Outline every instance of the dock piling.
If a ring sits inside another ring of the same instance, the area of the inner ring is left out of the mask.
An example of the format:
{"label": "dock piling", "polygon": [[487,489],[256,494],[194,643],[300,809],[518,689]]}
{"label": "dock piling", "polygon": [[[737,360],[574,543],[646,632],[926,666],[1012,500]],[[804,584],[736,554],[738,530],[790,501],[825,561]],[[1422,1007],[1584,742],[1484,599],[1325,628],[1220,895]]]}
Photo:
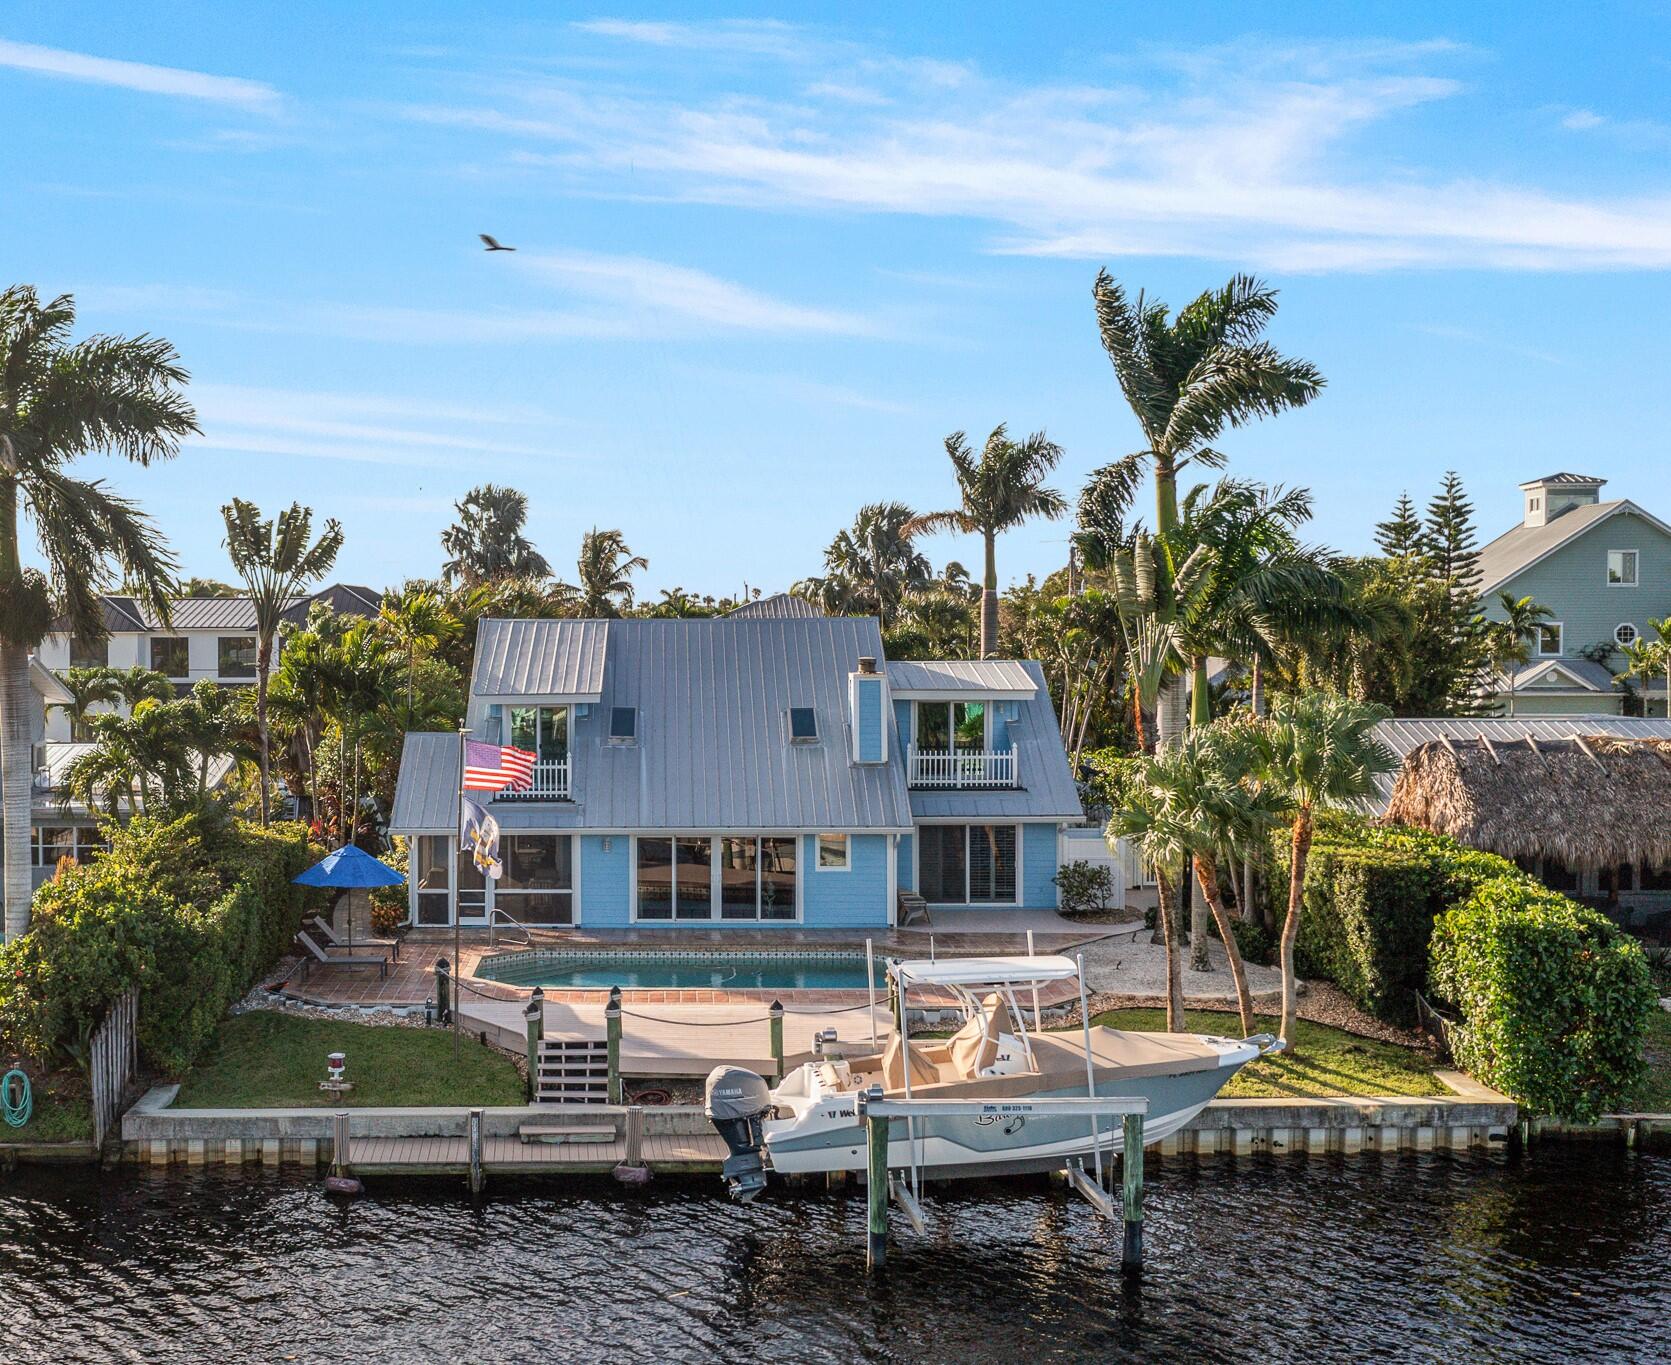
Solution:
{"label": "dock piling", "polygon": [[538,1092],[538,1075],[544,1019],[544,990],[536,985],[524,1012],[527,1053],[527,1077],[525,1091],[527,1100],[531,1103],[536,1099]]}
{"label": "dock piling", "polygon": [[608,1084],[608,1102],[613,1105],[623,1104],[622,1078],[621,1074],[622,1004],[621,987],[612,986],[605,1013],[606,1027]]}
{"label": "dock piling", "polygon": [[437,1014],[437,1021],[444,1025],[450,1022],[450,964],[445,955],[437,958],[435,965]]}
{"label": "dock piling", "polygon": [[1130,1274],[1141,1270],[1143,1260],[1142,1209],[1144,1189],[1144,1116],[1140,1113],[1123,1114],[1123,1150],[1122,1157],[1124,1230],[1121,1261],[1122,1270]]}
{"label": "dock piling", "polygon": [[865,1122],[867,1140],[867,1271],[880,1271],[885,1267],[889,1193],[888,1158],[889,1118],[869,1113],[867,1101],[879,1101],[884,1097],[880,1085],[875,1085],[858,1097],[858,1109]]}
{"label": "dock piling", "polygon": [[780,1000],[774,999],[769,1009],[769,1028],[770,1050],[773,1061],[774,1083],[781,1083],[784,1076],[784,1008]]}
{"label": "dock piling", "polygon": [[338,1176],[352,1175],[349,1130],[349,1114],[343,1109],[333,1114],[332,1161],[332,1174]]}
{"label": "dock piling", "polygon": [[482,1164],[483,1128],[483,1109],[476,1107],[470,1109],[467,1121],[467,1131],[469,1163],[469,1188],[472,1195],[480,1194],[486,1182]]}

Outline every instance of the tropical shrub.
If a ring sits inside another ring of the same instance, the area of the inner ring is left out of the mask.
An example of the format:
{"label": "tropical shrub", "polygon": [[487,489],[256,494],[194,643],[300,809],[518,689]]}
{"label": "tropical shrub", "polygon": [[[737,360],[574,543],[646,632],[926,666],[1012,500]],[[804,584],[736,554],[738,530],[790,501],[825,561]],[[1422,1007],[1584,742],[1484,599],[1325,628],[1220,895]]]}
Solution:
{"label": "tropical shrub", "polygon": [[12,1048],[44,1060],[69,1059],[84,1063],[88,1038],[109,1005],[135,983],[140,987],[139,1045],[149,1065],[173,1074],[189,1067],[227,1009],[289,945],[300,922],[307,892],[290,881],[315,857],[300,826],[279,824],[264,830],[205,811],[170,820],[143,816],[112,832],[111,851],[49,883],[36,892],[30,931],[0,950],[0,1033]]}
{"label": "tropical shrub", "polygon": [[1101,911],[1107,909],[1114,890],[1113,874],[1106,864],[1094,864],[1085,860],[1077,860],[1060,867],[1052,879],[1060,893],[1060,908],[1065,913]]}
{"label": "tropical shrub", "polygon": [[[409,913],[408,890],[406,884],[372,888],[369,893],[371,926],[374,933],[383,936],[391,935],[406,922]],[[382,857],[382,861],[405,877],[409,872],[409,846],[407,840],[396,835],[391,841],[391,847]]]}
{"label": "tropical shrub", "polygon": [[1438,917],[1431,946],[1431,978],[1436,993],[1460,1011],[1464,1026],[1454,1031],[1453,1050],[1461,1066],[1535,1112],[1587,1123],[1626,1100],[1643,1074],[1643,1035],[1656,1002],[1647,962],[1640,946],[1599,913],[1524,879],[1501,878],[1482,883],[1466,901]]}

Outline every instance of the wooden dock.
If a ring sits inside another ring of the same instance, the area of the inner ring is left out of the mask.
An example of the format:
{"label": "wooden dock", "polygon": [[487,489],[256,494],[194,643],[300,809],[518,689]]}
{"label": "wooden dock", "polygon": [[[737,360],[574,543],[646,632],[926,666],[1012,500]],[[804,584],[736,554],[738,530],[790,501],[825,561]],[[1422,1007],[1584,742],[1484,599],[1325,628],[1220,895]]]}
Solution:
{"label": "wooden dock", "polygon": [[[605,1142],[525,1142],[515,1137],[483,1137],[480,1166],[484,1175],[607,1174],[628,1161],[629,1153],[624,1137]],[[349,1166],[355,1176],[470,1175],[469,1141],[462,1137],[383,1137],[350,1139]],[[678,1174],[717,1173],[729,1150],[717,1134],[670,1134],[644,1136],[641,1147],[642,1163],[653,1171]]]}

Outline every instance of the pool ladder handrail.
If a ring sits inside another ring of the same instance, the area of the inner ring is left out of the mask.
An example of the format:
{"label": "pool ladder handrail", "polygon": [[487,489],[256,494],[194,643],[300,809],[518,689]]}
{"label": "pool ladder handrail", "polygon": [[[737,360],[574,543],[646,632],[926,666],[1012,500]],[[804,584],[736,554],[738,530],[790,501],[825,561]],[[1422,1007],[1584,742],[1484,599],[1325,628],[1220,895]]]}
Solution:
{"label": "pool ladder handrail", "polygon": [[531,934],[528,927],[504,910],[496,906],[488,912],[489,946],[490,950],[497,947],[498,920],[502,919],[517,929],[522,935],[520,942],[523,946],[530,946],[532,942]]}

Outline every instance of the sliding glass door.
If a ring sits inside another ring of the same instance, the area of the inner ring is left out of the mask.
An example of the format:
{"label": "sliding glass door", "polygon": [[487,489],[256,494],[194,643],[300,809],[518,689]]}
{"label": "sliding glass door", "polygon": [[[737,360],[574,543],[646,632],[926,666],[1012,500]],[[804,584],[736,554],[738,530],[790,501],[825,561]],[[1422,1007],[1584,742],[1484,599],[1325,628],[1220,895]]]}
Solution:
{"label": "sliding glass door", "polygon": [[797,917],[798,840],[796,836],[753,835],[641,836],[635,840],[637,901],[636,918],[640,921],[794,921]]}
{"label": "sliding glass door", "polygon": [[921,752],[983,752],[986,748],[986,705],[980,702],[917,702],[914,747]]}
{"label": "sliding glass door", "polygon": [[494,889],[494,908],[503,910],[521,924],[566,925],[573,923],[573,838],[565,834],[508,834],[502,840],[501,856],[504,870]]}
{"label": "sliding glass door", "polygon": [[952,904],[1014,904],[1017,890],[1017,827],[1013,825],[926,825],[918,829],[920,894],[931,903]]}

